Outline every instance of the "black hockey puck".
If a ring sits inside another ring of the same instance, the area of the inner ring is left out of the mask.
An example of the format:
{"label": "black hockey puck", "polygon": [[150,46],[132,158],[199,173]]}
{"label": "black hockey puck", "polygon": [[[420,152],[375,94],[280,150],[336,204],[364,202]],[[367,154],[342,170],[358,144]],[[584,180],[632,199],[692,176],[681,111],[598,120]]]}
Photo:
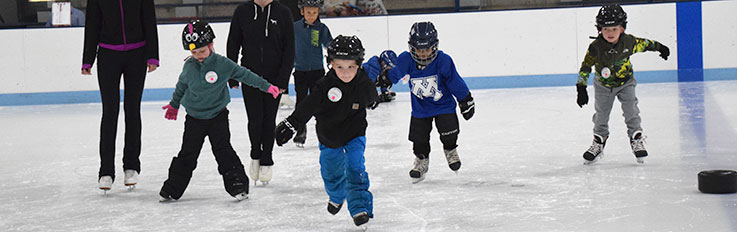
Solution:
{"label": "black hockey puck", "polygon": [[715,193],[719,194],[724,193],[733,193],[737,192],[737,172],[730,170],[707,170],[698,173],[698,188],[700,192],[705,193]]}

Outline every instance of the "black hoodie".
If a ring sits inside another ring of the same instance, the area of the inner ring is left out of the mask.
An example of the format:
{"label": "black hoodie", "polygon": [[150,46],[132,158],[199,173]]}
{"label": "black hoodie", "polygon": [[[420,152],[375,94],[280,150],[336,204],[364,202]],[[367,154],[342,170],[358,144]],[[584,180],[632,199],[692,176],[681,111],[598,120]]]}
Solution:
{"label": "black hoodie", "polygon": [[[248,68],[252,71],[262,76],[272,84],[283,89],[287,89],[289,79],[294,63],[295,50],[293,26],[293,20],[289,9],[275,0],[263,8],[251,1],[242,4],[237,7],[232,18],[227,43],[227,57],[237,63],[239,55],[242,55],[240,64]],[[229,83],[231,87],[239,84],[231,79]]]}
{"label": "black hoodie", "polygon": [[316,120],[316,129],[319,142],[324,145],[330,148],[336,148],[344,146],[351,140],[360,136],[365,136],[365,132],[368,124],[366,118],[366,109],[372,102],[376,102],[378,98],[377,92],[374,83],[368,76],[363,68],[360,68],[355,76],[350,82],[346,83],[339,79],[333,69],[329,70],[325,77],[318,80],[303,103],[298,104],[290,117],[295,120],[297,125],[304,125],[313,115]]}

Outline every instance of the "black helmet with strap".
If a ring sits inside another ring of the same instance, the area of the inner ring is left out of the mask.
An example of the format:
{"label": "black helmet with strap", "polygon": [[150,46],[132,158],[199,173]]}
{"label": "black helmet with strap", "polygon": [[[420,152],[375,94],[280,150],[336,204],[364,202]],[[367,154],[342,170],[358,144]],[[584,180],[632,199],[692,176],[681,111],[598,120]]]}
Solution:
{"label": "black helmet with strap", "polygon": [[299,0],[298,2],[298,6],[299,8],[306,7],[316,7],[321,8],[323,5],[324,4],[324,0]]}
{"label": "black helmet with strap", "polygon": [[330,62],[334,59],[352,60],[356,60],[358,65],[360,66],[364,58],[364,52],[365,50],[359,38],[355,36],[347,36],[339,35],[334,39],[333,39],[327,49],[328,56],[327,57],[327,61]]}
{"label": "black helmet with strap", "polygon": [[626,28],[627,20],[627,14],[620,5],[616,4],[609,5],[605,5],[601,7],[596,17],[596,27],[600,32],[603,27],[607,27],[620,25],[624,28]]}

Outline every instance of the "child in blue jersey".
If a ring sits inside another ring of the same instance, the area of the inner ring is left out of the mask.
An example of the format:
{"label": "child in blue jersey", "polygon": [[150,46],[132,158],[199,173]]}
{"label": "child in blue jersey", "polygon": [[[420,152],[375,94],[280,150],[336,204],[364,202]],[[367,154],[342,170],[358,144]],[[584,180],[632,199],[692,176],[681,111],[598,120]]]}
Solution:
{"label": "child in blue jersey", "polygon": [[[385,76],[387,72],[391,67],[396,66],[391,62],[396,61],[397,57],[394,51],[390,50],[385,50],[378,56],[372,56],[363,66],[367,73],[369,77],[376,83],[380,76]],[[395,99],[396,93],[388,89],[392,86],[390,82],[388,85],[383,86],[379,86],[381,93],[379,96],[379,102],[389,102]]]}
{"label": "child in blue jersey", "polygon": [[467,85],[457,72],[451,57],[438,49],[437,31],[431,22],[419,22],[413,24],[410,33],[409,45],[410,51],[401,53],[396,61],[391,63],[397,64],[388,71],[388,75],[380,77],[380,86],[395,83],[409,74],[408,82],[410,86],[412,107],[409,136],[409,140],[413,142],[413,150],[415,157],[414,166],[409,173],[414,184],[423,180],[428,170],[430,147],[430,135],[433,119],[438,130],[448,164],[451,170],[456,171],[460,168],[461,164],[457,151],[457,140],[459,132],[459,124],[455,109],[457,100],[464,119],[468,120],[473,116],[475,107],[473,99]]}
{"label": "child in blue jersey", "polygon": [[218,167],[218,172],[222,175],[226,191],[232,196],[240,200],[247,198],[249,184],[243,165],[231,145],[228,117],[229,110],[225,109],[231,98],[228,89],[227,80],[231,78],[271,94],[274,98],[278,97],[280,90],[256,74],[225,57],[213,52],[212,42],[215,37],[214,33],[208,23],[198,21],[191,22],[185,26],[182,36],[184,50],[191,50],[192,56],[186,60],[178,81],[170,103],[162,108],[166,110],[165,118],[176,121],[179,105],[185,106],[187,114],[181,150],[171,163],[168,176],[159,193],[161,202],[179,199],[183,194],[190,181],[193,172],[196,167],[198,157],[206,136],[209,138]]}
{"label": "child in blue jersey", "polygon": [[[304,101],[310,90],[315,85],[316,81],[323,77],[325,73],[323,61],[323,47],[327,48],[332,38],[329,28],[319,20],[319,11],[323,4],[324,0],[299,0],[298,5],[303,18],[294,22],[295,44],[294,76],[297,104]],[[306,140],[306,127],[301,127],[293,141],[299,147],[303,147]]]}
{"label": "child in blue jersey", "polygon": [[360,226],[366,223],[373,215],[373,195],[368,189],[370,184],[368,174],[365,170],[364,157],[366,142],[365,132],[368,124],[366,118],[366,109],[374,109],[379,102],[374,83],[367,75],[365,71],[361,66],[364,54],[364,49],[359,39],[354,36],[339,36],[333,40],[328,48],[328,61],[330,69],[326,76],[319,80],[303,103],[297,105],[293,113],[277,125],[275,133],[276,143],[280,146],[289,141],[294,133],[305,126],[305,122],[314,116],[316,121],[316,129],[319,142],[321,174],[329,200],[327,207],[328,212],[334,215],[338,213],[345,201],[356,225]]}

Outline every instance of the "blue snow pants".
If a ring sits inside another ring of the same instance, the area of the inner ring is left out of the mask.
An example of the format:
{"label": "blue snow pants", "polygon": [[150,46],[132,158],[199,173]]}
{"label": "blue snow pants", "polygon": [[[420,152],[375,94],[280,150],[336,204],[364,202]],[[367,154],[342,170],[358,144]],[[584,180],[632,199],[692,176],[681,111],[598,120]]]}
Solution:
{"label": "blue snow pants", "polygon": [[361,212],[367,212],[369,216],[373,218],[373,198],[372,193],[368,191],[370,185],[368,175],[365,169],[364,160],[364,155],[366,139],[363,135],[350,141],[342,147],[336,148],[329,148],[321,144],[319,146],[321,152],[320,157],[321,173],[324,183],[326,192],[329,196],[330,201],[339,204],[347,200],[347,205],[351,216]]}

